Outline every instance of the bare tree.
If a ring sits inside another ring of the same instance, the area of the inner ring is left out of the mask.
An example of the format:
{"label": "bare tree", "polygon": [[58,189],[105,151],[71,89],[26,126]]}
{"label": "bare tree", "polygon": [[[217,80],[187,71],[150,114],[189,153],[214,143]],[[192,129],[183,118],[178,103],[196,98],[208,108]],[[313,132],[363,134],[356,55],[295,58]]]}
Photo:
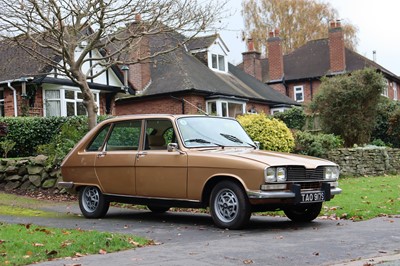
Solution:
{"label": "bare tree", "polygon": [[[89,128],[93,128],[96,124],[98,107],[90,90],[88,80],[100,75],[107,69],[115,65],[122,64],[130,65],[174,50],[199,33],[209,30],[216,30],[212,28],[218,20],[226,2],[213,1],[179,0],[35,0],[0,0],[0,7],[2,11],[0,18],[0,38],[4,41],[9,41],[22,48],[34,58],[49,66],[54,70],[65,75],[70,79],[81,89],[83,96],[83,103],[87,110]],[[139,48],[143,39],[157,34],[174,34],[178,36],[177,42],[162,47],[155,53],[140,53],[134,57],[123,56]],[[88,56],[95,48],[102,53],[102,57],[93,63],[93,59]],[[84,47],[78,54],[77,47]],[[91,65],[87,62],[92,59]]]}
{"label": "bare tree", "polygon": [[[282,40],[282,44],[283,52],[286,54],[303,45],[308,41],[327,37],[328,33],[328,25],[329,21],[339,19],[338,12],[328,3],[321,2],[317,0],[243,0],[242,5],[245,24],[245,35],[250,37],[254,40],[256,48],[261,52],[267,54],[266,42],[269,32],[275,29],[279,29]],[[353,25],[343,21],[342,26],[345,38],[345,45],[354,50],[357,44],[357,36],[356,38],[357,28]]]}

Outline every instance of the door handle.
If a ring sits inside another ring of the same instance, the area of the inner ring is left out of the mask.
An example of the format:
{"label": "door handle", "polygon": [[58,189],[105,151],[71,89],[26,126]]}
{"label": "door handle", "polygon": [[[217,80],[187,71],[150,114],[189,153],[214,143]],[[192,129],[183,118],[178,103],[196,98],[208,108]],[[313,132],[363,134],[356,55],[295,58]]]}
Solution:
{"label": "door handle", "polygon": [[97,153],[97,158],[100,158],[105,157],[106,153],[107,152],[102,152],[98,154]]}
{"label": "door handle", "polygon": [[144,151],[139,152],[137,154],[137,158],[142,157],[147,155],[148,153]]}

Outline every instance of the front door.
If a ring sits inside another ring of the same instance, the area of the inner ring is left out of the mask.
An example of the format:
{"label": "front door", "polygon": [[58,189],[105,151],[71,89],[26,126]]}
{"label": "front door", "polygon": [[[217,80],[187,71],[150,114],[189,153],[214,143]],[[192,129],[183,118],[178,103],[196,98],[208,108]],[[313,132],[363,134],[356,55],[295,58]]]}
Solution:
{"label": "front door", "polygon": [[162,198],[185,199],[187,196],[187,155],[179,152],[167,152],[167,146],[169,142],[175,142],[174,137],[174,130],[170,120],[152,120],[148,119],[145,124],[146,125],[143,149],[138,152],[136,159],[136,183],[137,195],[149,197]]}

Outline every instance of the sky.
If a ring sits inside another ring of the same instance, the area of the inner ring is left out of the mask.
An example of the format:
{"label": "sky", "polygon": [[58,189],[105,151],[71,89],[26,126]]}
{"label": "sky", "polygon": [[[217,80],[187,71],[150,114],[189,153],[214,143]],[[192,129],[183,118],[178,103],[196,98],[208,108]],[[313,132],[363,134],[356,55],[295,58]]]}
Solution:
{"label": "sky", "polygon": [[[376,52],[377,63],[397,75],[400,76],[400,21],[399,16],[400,4],[400,0],[326,0],[322,2],[328,2],[339,12],[339,17],[342,21],[349,22],[358,28],[357,36],[358,40],[357,52],[362,55],[372,60],[374,49]],[[228,0],[228,7],[234,15],[230,16],[222,21],[222,25],[226,25],[222,31],[218,31],[230,51],[228,58],[230,63],[239,64],[242,60],[242,54],[246,48],[241,36],[241,32],[244,28],[243,19],[241,13],[241,0]]]}

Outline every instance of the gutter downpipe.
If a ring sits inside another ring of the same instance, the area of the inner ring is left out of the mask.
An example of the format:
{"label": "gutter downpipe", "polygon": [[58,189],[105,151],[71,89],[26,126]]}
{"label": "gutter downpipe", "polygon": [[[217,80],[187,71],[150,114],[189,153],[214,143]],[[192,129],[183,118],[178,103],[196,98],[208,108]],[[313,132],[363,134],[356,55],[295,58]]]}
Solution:
{"label": "gutter downpipe", "polygon": [[17,100],[17,93],[15,88],[11,86],[11,81],[7,81],[7,85],[9,89],[10,88],[13,92],[13,96],[14,108],[14,116],[17,117],[18,115]]}

